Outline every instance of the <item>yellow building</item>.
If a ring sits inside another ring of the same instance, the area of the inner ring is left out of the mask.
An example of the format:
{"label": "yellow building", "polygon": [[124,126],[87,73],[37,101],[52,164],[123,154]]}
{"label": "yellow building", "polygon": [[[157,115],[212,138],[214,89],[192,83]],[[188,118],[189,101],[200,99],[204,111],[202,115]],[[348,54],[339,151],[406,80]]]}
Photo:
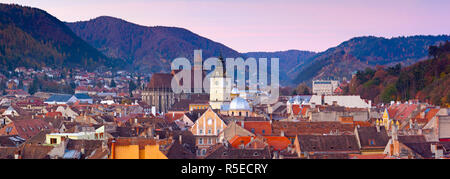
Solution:
{"label": "yellow building", "polygon": [[167,159],[167,158],[162,151],[161,153],[160,146],[170,144],[171,139],[161,140],[133,137],[135,138],[123,138],[113,139],[109,140],[108,145],[109,143],[111,151],[109,159]]}

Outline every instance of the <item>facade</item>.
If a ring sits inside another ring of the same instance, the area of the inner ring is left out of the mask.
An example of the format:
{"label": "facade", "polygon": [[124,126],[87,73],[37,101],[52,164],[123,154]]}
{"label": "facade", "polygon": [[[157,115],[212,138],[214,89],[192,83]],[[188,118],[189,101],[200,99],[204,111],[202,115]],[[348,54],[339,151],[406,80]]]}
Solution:
{"label": "facade", "polygon": [[109,159],[167,159],[166,155],[160,150],[160,145],[166,145],[172,141],[164,140],[159,140],[143,138],[120,138],[118,139],[113,139],[108,142],[109,147],[110,146],[111,150],[110,154]]}
{"label": "facade", "polygon": [[219,135],[227,126],[220,116],[209,107],[195,122],[191,128],[191,132],[192,132],[195,138],[195,142],[197,149],[197,156],[202,156],[206,155],[207,150],[210,146],[214,145],[219,142]]}
{"label": "facade", "polygon": [[220,57],[220,62],[210,78],[210,101],[209,103],[213,109],[221,109],[222,104],[223,105],[227,105],[230,103],[231,99],[231,78],[227,76],[225,71],[224,64],[225,64],[222,57]]}
{"label": "facade", "polygon": [[150,82],[147,86],[142,92],[141,94],[142,98],[142,100],[151,106],[155,106],[156,112],[162,113],[166,113],[169,109],[175,102],[175,95],[172,91],[171,86],[171,81],[173,76],[172,74],[164,73],[156,73],[152,75]]}
{"label": "facade", "polygon": [[333,95],[336,88],[338,88],[339,84],[339,81],[333,80],[314,80],[312,84],[312,88],[313,94],[322,95]]}

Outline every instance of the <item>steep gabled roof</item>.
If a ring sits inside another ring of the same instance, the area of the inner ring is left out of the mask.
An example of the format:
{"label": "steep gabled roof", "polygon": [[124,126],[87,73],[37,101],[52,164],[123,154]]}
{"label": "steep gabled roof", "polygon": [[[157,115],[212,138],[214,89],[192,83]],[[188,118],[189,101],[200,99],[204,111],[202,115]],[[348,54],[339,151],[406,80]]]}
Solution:
{"label": "steep gabled roof", "polygon": [[389,137],[384,126],[380,126],[379,132],[378,130],[377,132],[377,127],[373,126],[369,127],[360,127],[356,128],[358,137],[359,138],[359,142],[361,145],[361,147],[366,147],[371,148],[378,147],[385,148],[389,140]]}
{"label": "steep gabled roof", "polygon": [[73,96],[69,94],[55,94],[53,95],[49,98],[46,100],[44,101],[47,102],[66,102]]}
{"label": "steep gabled roof", "polygon": [[306,152],[359,152],[359,147],[357,143],[356,137],[353,135],[298,135],[297,137],[301,151]]}

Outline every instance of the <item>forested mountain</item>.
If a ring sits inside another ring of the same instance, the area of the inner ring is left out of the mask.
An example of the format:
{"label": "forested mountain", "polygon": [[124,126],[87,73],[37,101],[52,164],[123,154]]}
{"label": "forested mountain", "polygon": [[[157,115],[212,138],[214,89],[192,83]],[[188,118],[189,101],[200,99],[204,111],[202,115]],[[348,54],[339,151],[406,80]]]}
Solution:
{"label": "forested mountain", "polygon": [[362,71],[358,71],[352,80],[346,92],[350,94],[358,94],[362,96],[362,98],[374,100],[376,102],[381,102],[388,103],[391,101],[396,101],[414,99],[418,99],[424,102],[428,102],[432,104],[446,106],[450,106],[450,42],[447,41],[446,43],[439,46],[430,46],[428,55],[432,58],[430,59],[418,62],[410,66],[402,68],[400,65],[385,68],[379,67],[376,69],[369,68]]}
{"label": "forested mountain", "polygon": [[439,36],[421,36],[401,37],[388,39],[379,37],[357,37],[343,43],[336,47],[328,49],[324,52],[318,54],[308,60],[306,64],[295,67],[289,72],[290,76],[297,84],[303,82],[309,82],[313,79],[326,79],[330,78],[341,79],[345,78],[350,79],[352,74],[358,70],[362,70],[368,67],[374,67],[377,65],[381,65],[392,66],[400,62],[404,66],[412,64],[427,57],[427,50],[430,45],[435,45],[446,40],[450,40],[450,36],[446,35],[441,35]]}
{"label": "forested mountain", "polygon": [[110,59],[84,41],[71,31],[65,24],[43,10],[17,5],[0,4],[0,68],[4,70],[8,69],[10,70],[16,67],[21,66],[37,68],[45,66],[52,67],[81,67],[91,69],[104,65],[109,66],[121,66],[123,61]]}
{"label": "forested mountain", "polygon": [[113,17],[102,16],[88,21],[70,23],[66,23],[75,33],[108,56],[116,58],[121,58],[125,59],[132,64],[133,70],[137,70],[143,72],[161,72],[170,70],[170,62],[177,57],[185,57],[191,60],[193,59],[194,50],[199,49],[203,49],[203,59],[205,60],[209,57],[222,55],[225,57],[238,57],[241,55],[234,50],[229,48],[224,45],[200,36],[183,28],[155,26],[157,27],[148,27],[135,24]]}
{"label": "forested mountain", "polygon": [[257,59],[262,58],[267,58],[268,60],[272,58],[279,58],[280,84],[285,85],[293,85],[292,81],[289,76],[287,72],[293,68],[294,66],[301,65],[305,64],[308,60],[316,54],[315,52],[296,50],[286,50],[288,51],[266,52],[253,52],[243,53],[244,58],[245,57],[252,57]]}

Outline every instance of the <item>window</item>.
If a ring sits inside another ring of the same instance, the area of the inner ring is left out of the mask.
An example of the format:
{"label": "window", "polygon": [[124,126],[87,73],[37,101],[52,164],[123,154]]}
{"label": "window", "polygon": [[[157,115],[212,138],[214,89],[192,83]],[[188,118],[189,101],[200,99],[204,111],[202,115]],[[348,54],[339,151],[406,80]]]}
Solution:
{"label": "window", "polygon": [[199,131],[199,134],[203,134],[203,130],[201,128]]}
{"label": "window", "polygon": [[208,144],[212,144],[212,139],[210,138],[208,138]]}
{"label": "window", "polygon": [[265,130],[263,128],[262,133],[263,134],[265,134]]}
{"label": "window", "polygon": [[202,149],[202,154],[203,156],[206,155],[206,149]]}
{"label": "window", "polygon": [[203,138],[199,138],[199,139],[198,143],[201,144],[203,144]]}
{"label": "window", "polygon": [[255,133],[255,129],[253,127],[251,130],[252,133]]}
{"label": "window", "polygon": [[7,127],[6,129],[6,133],[9,134],[11,132],[12,128],[13,127]]}
{"label": "window", "polygon": [[375,145],[375,140],[373,139],[369,139],[369,144],[371,145]]}
{"label": "window", "polygon": [[208,129],[208,134],[212,134],[212,130],[210,129]]}
{"label": "window", "polygon": [[212,119],[208,119],[207,123],[208,125],[212,125],[213,121]]}
{"label": "window", "polygon": [[50,140],[50,144],[56,144],[57,143],[57,139],[55,138],[51,138]]}

